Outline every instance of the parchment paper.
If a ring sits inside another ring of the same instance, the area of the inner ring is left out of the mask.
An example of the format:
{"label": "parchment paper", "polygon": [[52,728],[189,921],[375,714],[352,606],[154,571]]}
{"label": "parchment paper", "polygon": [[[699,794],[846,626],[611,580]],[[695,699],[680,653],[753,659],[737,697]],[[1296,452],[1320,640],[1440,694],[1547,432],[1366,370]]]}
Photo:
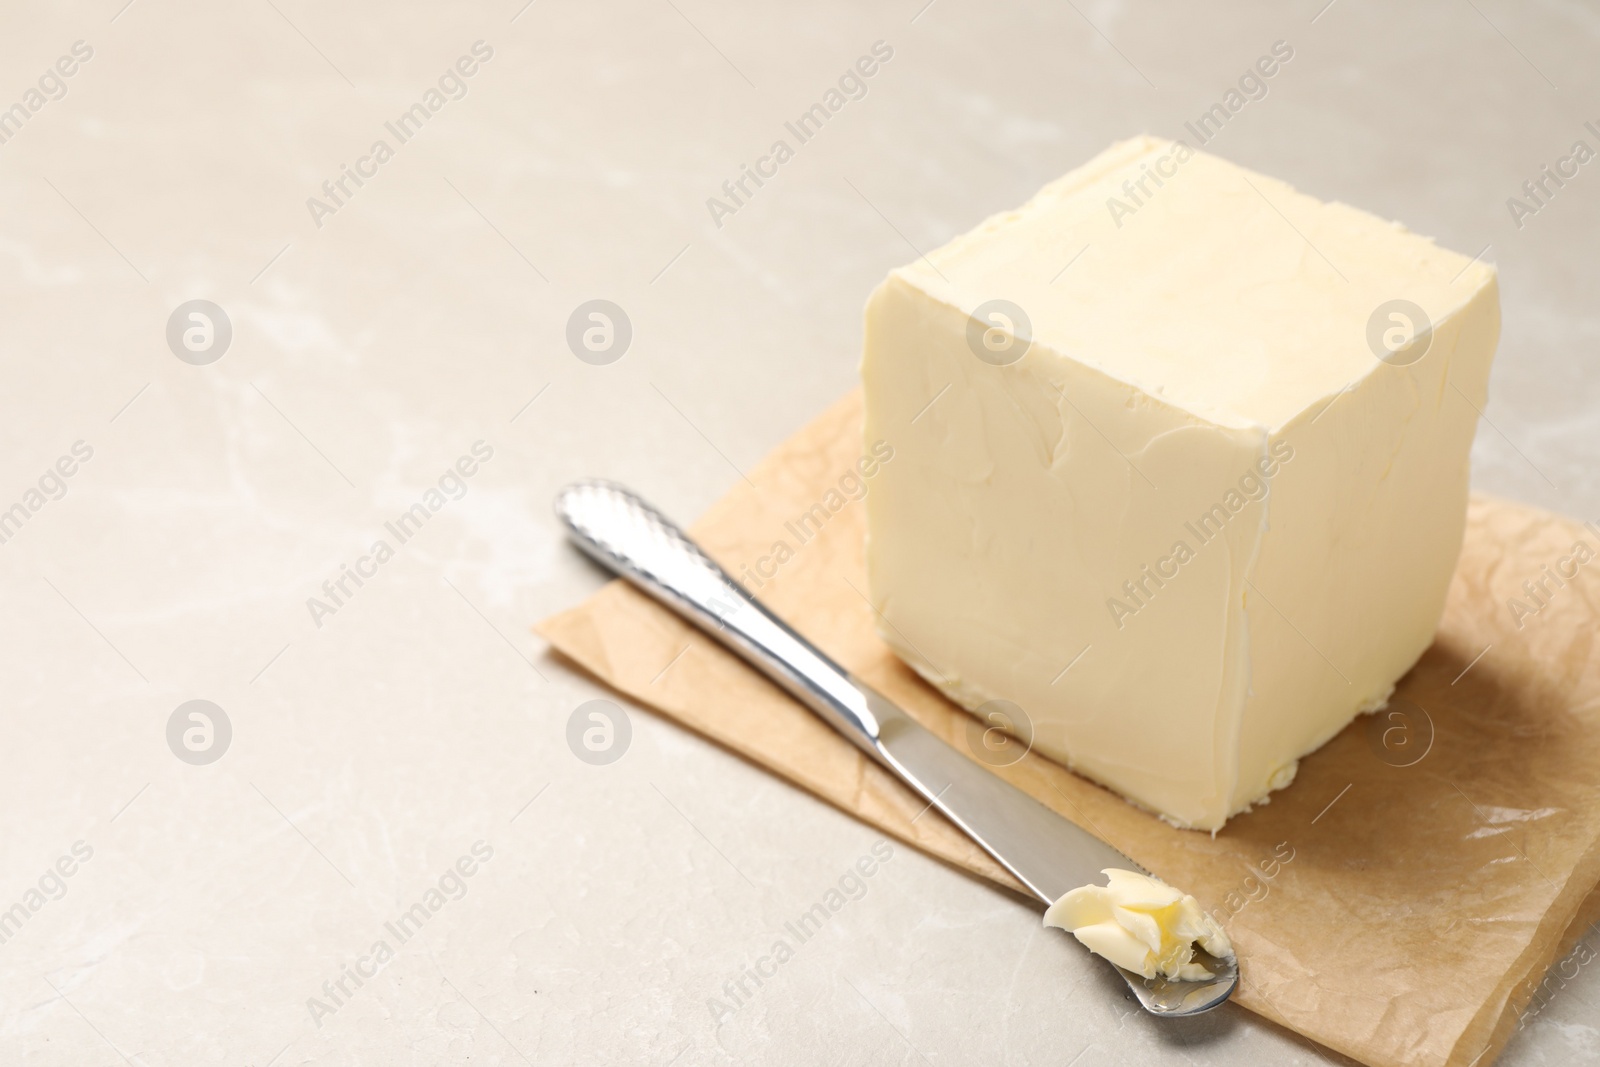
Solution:
{"label": "parchment paper", "polygon": [[[1089,828],[1221,917],[1241,954],[1240,1005],[1370,1065],[1487,1065],[1511,1034],[1549,964],[1581,931],[1600,872],[1600,558],[1587,563],[1533,614],[1514,619],[1508,597],[1533,605],[1521,584],[1557,567],[1579,539],[1600,550],[1600,536],[1571,521],[1508,502],[1475,495],[1463,552],[1437,642],[1399,686],[1389,715],[1364,716],[1301,765],[1296,782],[1215,835],[1175,829],[1034,753],[995,771],[1067,818]],[[633,589],[616,581],[579,607],[545,621],[536,628],[554,647],[615,688],[720,742],[881,830],[999,885],[1019,888],[997,865],[936,814],[916,819],[923,802],[737,658]],[[863,573],[864,512],[851,472],[861,451],[860,394],[852,393],[779,448],[692,528],[707,550],[781,616],[964,753],[973,719],[920,680],[876,636]],[[820,502],[828,516],[801,526],[795,520]]]}

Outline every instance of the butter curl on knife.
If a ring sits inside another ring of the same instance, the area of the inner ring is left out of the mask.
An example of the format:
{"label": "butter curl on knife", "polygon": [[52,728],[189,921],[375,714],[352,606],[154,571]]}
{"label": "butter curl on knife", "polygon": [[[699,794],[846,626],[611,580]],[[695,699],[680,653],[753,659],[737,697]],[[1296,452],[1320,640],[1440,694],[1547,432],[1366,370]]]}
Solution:
{"label": "butter curl on knife", "polygon": [[1102,872],[1110,880],[1107,886],[1088,885],[1068,891],[1045,911],[1044,924],[1066,930],[1093,952],[1126,969],[1150,978],[1161,977],[1183,981],[1204,981],[1216,976],[1202,964],[1194,961],[1196,945],[1217,958],[1234,959],[1233,946],[1217,922],[1204,913],[1196,899],[1148,875],[1109,867]]}

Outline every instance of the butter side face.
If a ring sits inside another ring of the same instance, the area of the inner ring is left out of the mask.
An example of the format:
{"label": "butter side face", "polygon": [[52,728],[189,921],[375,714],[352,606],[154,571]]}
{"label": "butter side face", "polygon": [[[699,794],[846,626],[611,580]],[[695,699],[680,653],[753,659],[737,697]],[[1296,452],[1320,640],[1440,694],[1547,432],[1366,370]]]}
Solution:
{"label": "butter side face", "polygon": [[[897,453],[867,496],[869,585],[884,639],[924,676],[969,710],[1001,698],[1021,707],[1039,750],[1179,825],[1210,830],[1292,780],[1297,760],[1381,701],[1432,640],[1464,530],[1469,450],[1499,329],[1494,271],[1368,214],[1298,194],[1283,184],[1196,152],[1177,164],[1170,143],[1141,139],[1117,144],[1016,211],[999,216],[887,278],[868,302],[863,364],[867,439],[892,441]],[[1421,306],[1433,324],[1424,355],[1379,361],[1367,337],[1375,308],[1400,298]],[[973,313],[998,298],[1020,307],[1029,321],[1021,357],[1003,366],[979,357],[972,343]],[[1175,175],[1115,222],[1106,201],[1159,165]]]}

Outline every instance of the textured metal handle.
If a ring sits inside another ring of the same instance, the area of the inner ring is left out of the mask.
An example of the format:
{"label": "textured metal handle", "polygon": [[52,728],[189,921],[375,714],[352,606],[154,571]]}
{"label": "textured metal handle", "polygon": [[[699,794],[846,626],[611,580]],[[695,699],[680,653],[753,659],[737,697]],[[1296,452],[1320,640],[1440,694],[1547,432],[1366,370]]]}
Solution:
{"label": "textured metal handle", "polygon": [[721,641],[725,641],[875,760],[883,760],[878,745],[886,716],[905,717],[896,709],[877,707],[843,668],[765,609],[699,548],[682,530],[637,495],[615,483],[591,479],[570,485],[558,494],[554,510],[579,547],[603,565],[631,581]]}

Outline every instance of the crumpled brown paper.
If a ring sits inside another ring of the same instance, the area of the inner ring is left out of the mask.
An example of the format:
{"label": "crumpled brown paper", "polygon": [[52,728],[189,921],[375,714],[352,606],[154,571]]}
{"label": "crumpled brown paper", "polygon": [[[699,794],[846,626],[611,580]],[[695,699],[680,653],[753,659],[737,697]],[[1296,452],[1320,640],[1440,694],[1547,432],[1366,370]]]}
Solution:
{"label": "crumpled brown paper", "polygon": [[[1600,548],[1600,535],[1550,514],[1480,495],[1470,502],[1469,528],[1438,639],[1400,686],[1388,712],[1362,717],[1303,763],[1293,785],[1215,835],[1175,829],[1034,753],[995,771],[1067,818],[1094,831],[1224,920],[1242,959],[1238,1004],[1370,1065],[1486,1065],[1513,1033],[1546,969],[1581,930],[1580,910],[1600,879],[1600,558],[1579,567],[1533,614],[1515,613],[1507,598],[1535,607],[1522,583],[1572,568],[1576,541]],[[537,629],[555,648],[621,691],[737,751],[868,823],[984,878],[1017,889],[1010,877],[947,822],[742,660],[620,581]],[[860,394],[852,393],[774,452],[692,529],[700,543],[784,619],[961,751],[973,719],[924,683],[878,639],[865,595],[861,484],[849,477],[862,450]]]}

